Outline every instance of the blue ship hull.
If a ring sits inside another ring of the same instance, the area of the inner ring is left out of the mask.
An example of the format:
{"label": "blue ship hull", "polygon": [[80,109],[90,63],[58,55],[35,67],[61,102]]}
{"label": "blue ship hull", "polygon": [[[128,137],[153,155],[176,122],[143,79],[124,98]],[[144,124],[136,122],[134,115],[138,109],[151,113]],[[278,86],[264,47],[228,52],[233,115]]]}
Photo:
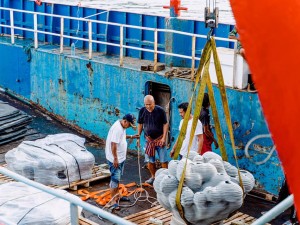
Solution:
{"label": "blue ship hull", "polygon": [[[130,112],[137,116],[138,109],[142,107],[145,94],[151,93],[159,98],[166,95],[171,99],[169,112],[170,120],[170,147],[174,144],[179,132],[178,128],[180,119],[177,108],[178,103],[186,101],[190,98],[193,83],[190,79],[172,78],[167,78],[164,71],[155,73],[141,70],[141,65],[148,65],[153,59],[153,54],[143,52],[127,48],[124,53],[126,57],[123,68],[119,66],[119,58],[114,56],[119,54],[118,47],[93,44],[93,50],[99,53],[90,61],[84,52],[76,50],[76,56],[59,53],[59,37],[55,37],[45,34],[39,34],[39,41],[48,42],[36,50],[30,49],[32,34],[26,31],[17,32],[23,38],[16,40],[16,44],[11,44],[9,36],[0,37],[0,86],[39,105],[52,113],[62,117],[71,124],[76,125],[104,139],[111,125],[124,114]],[[251,172],[257,181],[257,188],[273,194],[278,195],[284,177],[276,151],[267,162],[261,165],[257,165],[252,161],[261,161],[266,158],[268,152],[273,144],[272,140],[264,139],[259,142],[256,150],[250,150],[250,155],[255,156],[250,160],[246,158],[244,148],[248,141],[257,135],[269,133],[267,124],[264,117],[257,93],[250,93],[246,91],[227,88],[227,93],[234,130],[239,166]],[[100,20],[147,27],[174,29],[199,34],[207,34],[203,21],[198,21],[174,19],[170,22],[167,18],[122,12],[110,12],[101,14],[96,18]],[[61,5],[49,5],[37,6],[33,2],[0,0],[0,7],[5,7],[58,14],[77,17],[78,7]],[[176,39],[176,34],[172,37],[158,35],[158,49],[170,51],[180,54],[190,54],[191,50],[185,46],[191,43],[190,39]],[[152,46],[153,38],[147,31],[141,32],[131,32],[127,31],[125,37],[125,42],[131,46],[142,46],[146,48]],[[120,39],[120,34],[117,28],[101,24],[92,28],[98,40],[104,40],[116,44]],[[221,109],[221,100],[218,87],[214,86],[216,101],[219,108],[219,113],[227,151],[231,163],[235,164],[223,113]],[[158,61],[167,65],[191,67],[191,59],[179,59],[169,56],[165,56],[158,54]],[[59,26],[58,19],[46,18],[42,27],[46,31],[59,32]],[[66,23],[65,33],[86,37],[86,33],[77,31],[78,23]],[[32,18],[18,13],[15,17],[15,23],[25,27],[32,22]],[[215,36],[226,37],[232,26],[221,24],[215,32]],[[85,15],[92,15],[102,11],[98,9],[80,8],[80,14]],[[0,18],[1,24],[10,24],[8,12],[0,10]],[[196,56],[200,57],[205,40],[199,40],[196,44]],[[76,44],[77,49],[87,49],[87,44],[79,40]],[[0,33],[10,35],[10,29],[0,26]],[[65,38],[64,44],[70,47],[72,40]],[[218,42],[218,46],[231,47],[228,43]],[[135,149],[135,144],[131,143],[128,148]],[[133,130],[129,130],[128,134],[133,134]],[[86,66],[90,63],[92,70]],[[83,22],[80,26],[86,26]],[[163,99],[162,104],[166,103]]]}

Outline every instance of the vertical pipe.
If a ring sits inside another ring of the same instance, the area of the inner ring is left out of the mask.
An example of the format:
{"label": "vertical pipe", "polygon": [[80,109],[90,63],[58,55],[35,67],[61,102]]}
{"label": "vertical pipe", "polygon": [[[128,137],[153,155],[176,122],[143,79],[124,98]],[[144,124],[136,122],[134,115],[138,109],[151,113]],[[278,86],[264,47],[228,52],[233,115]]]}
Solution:
{"label": "vertical pipe", "polygon": [[158,59],[157,54],[158,42],[157,44],[158,40],[158,33],[157,29],[155,29],[154,34],[154,67],[153,71],[156,72],[157,72],[157,57]]}
{"label": "vertical pipe", "polygon": [[64,36],[64,19],[65,18],[61,17],[60,22],[60,52],[62,55],[63,51],[64,39],[63,34]]}
{"label": "vertical pipe", "polygon": [[92,59],[92,23],[89,19],[88,24],[88,30],[89,44],[89,59]]}
{"label": "vertical pipe", "polygon": [[72,203],[70,203],[70,213],[71,225],[79,225],[78,212],[78,206]]}
{"label": "vertical pipe", "polygon": [[122,24],[120,27],[120,66],[123,66],[123,40],[124,30]]}
{"label": "vertical pipe", "polygon": [[192,58],[191,73],[191,79],[194,80],[195,68],[195,55],[196,41],[196,37],[194,34],[192,37]]}
{"label": "vertical pipe", "polygon": [[38,40],[37,25],[37,13],[35,13],[33,14],[34,18],[33,17],[34,21],[34,48],[37,49],[38,47]]}
{"label": "vertical pipe", "polygon": [[237,41],[235,41],[234,44],[234,55],[233,70],[233,76],[232,87],[235,88],[235,81],[237,73]]}
{"label": "vertical pipe", "polygon": [[14,29],[14,14],[13,10],[10,10],[10,19],[11,33],[11,43],[14,44],[15,44],[15,40]]}

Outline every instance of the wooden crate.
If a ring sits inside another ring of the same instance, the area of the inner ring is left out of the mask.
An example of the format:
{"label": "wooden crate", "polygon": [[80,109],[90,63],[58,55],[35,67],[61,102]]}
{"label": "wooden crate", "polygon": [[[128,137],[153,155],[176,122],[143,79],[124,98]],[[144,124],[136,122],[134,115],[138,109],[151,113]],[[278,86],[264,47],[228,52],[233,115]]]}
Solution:
{"label": "wooden crate", "polygon": [[[70,185],[65,185],[61,186],[55,185],[47,185],[50,187],[57,189],[66,189],[77,190],[79,185],[80,186],[89,187],[91,182],[107,178],[108,177],[110,177],[110,171],[106,168],[108,168],[108,165],[106,164],[99,164],[101,165],[94,166],[92,170],[92,177],[89,179],[81,180],[70,183]],[[3,183],[11,182],[16,181],[11,178],[0,173],[0,184]],[[6,164],[4,164],[3,167],[6,167]]]}
{"label": "wooden crate", "polygon": [[[137,224],[142,225],[152,225],[154,224],[149,221],[150,217],[158,219],[164,222],[164,225],[169,225],[171,220],[172,214],[161,206],[159,205],[147,210],[142,211],[138,213],[125,217],[123,218]],[[250,224],[256,220],[256,218],[240,212],[238,212],[226,220],[224,220],[223,225],[242,225]],[[269,225],[271,224],[266,224]]]}

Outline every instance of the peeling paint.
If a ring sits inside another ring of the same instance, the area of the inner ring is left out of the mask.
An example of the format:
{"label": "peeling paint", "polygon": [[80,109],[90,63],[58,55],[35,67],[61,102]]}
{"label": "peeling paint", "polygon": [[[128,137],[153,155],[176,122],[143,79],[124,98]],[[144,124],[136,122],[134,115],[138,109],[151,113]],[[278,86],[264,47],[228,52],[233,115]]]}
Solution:
{"label": "peeling paint", "polygon": [[[179,133],[178,127],[181,118],[178,113],[177,106],[180,102],[188,101],[193,84],[190,80],[177,78],[169,79],[163,76],[164,72],[160,73],[142,72],[139,67],[133,63],[127,67],[120,67],[114,63],[114,59],[107,58],[103,61],[92,61],[93,75],[89,75],[86,65],[86,59],[74,58],[66,58],[61,55],[38,50],[32,52],[32,59],[28,69],[20,70],[18,76],[22,81],[16,93],[23,95],[28,85],[25,81],[29,82],[29,96],[25,95],[35,104],[48,111],[49,115],[78,130],[88,137],[100,140],[106,138],[108,130],[112,124],[126,113],[132,113],[137,117],[139,108],[143,107],[143,100],[146,82],[153,81],[170,86],[171,97],[175,97],[175,102],[171,101],[171,136],[176,138],[171,144],[171,148]],[[240,168],[247,168],[260,183],[263,190],[276,194],[280,183],[272,182],[279,177],[284,177],[277,154],[272,155],[268,163],[257,166],[245,157],[243,148],[250,139],[258,134],[269,133],[267,125],[263,116],[260,103],[257,94],[234,90],[228,88],[227,93],[233,124],[235,141],[238,148],[237,152]],[[235,163],[229,139],[229,135],[221,105],[221,98],[218,88],[214,85],[214,90],[222,129],[230,162]],[[0,71],[5,71],[0,78],[0,84],[9,89],[14,89],[15,82],[6,82],[3,77],[11,77],[11,71],[2,69],[7,65],[0,61]],[[256,143],[264,147],[272,146],[271,140]],[[7,50],[6,46],[0,44],[0,57],[5,59],[3,49]],[[22,48],[12,47],[20,51],[12,50],[13,54],[21,54]],[[14,62],[13,56],[10,61],[6,59],[4,63],[9,64]],[[133,130],[129,129],[128,134],[135,134]],[[260,154],[255,157],[265,157],[265,154]],[[134,143],[128,146],[134,150]],[[142,139],[142,145],[146,142]],[[220,153],[217,148],[215,152]]]}

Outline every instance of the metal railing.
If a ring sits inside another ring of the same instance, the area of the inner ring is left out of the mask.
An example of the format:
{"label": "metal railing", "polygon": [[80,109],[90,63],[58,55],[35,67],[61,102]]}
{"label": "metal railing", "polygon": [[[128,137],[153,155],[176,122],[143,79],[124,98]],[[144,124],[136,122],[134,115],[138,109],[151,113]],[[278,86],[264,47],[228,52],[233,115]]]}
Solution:
{"label": "metal railing", "polygon": [[[78,206],[82,207],[82,208],[95,214],[100,216],[101,217],[118,224],[127,225],[133,225],[135,224],[115,215],[82,201],[82,200],[75,196],[71,194],[66,195],[61,193],[54,189],[48,187],[42,184],[35,182],[15,173],[5,168],[0,166],[0,173],[31,186],[36,188],[42,191],[52,195],[70,202],[70,215],[71,225],[78,225],[79,223],[78,212]],[[9,221],[9,218],[1,218],[0,216],[0,224],[2,223],[6,225],[16,225],[16,224]]]}
{"label": "metal railing", "polygon": [[[55,36],[60,37],[60,53],[64,53],[64,38],[67,38],[81,41],[88,42],[88,58],[92,60],[92,55],[93,51],[92,46],[93,43],[106,45],[109,46],[120,47],[120,61],[119,63],[122,67],[124,63],[124,49],[128,49],[137,50],[143,52],[149,52],[154,54],[154,72],[158,71],[157,70],[158,54],[172,56],[191,60],[191,64],[192,74],[195,69],[195,61],[200,60],[200,58],[196,56],[196,42],[198,38],[206,39],[208,37],[205,35],[196,34],[167,29],[162,29],[145,27],[123,24],[104,21],[93,20],[91,19],[74,17],[50,14],[47,13],[35,12],[10,8],[0,7],[0,10],[4,10],[9,11],[10,19],[10,25],[0,24],[0,27],[10,28],[11,34],[11,43],[15,45],[15,29],[26,31],[34,32],[34,48],[38,49],[38,34],[42,34],[51,35]],[[188,36],[190,36],[192,40],[191,43],[191,54],[190,56],[168,52],[158,50],[158,33],[160,32],[178,34]],[[148,49],[134,46],[124,45],[124,28],[130,28],[134,29],[152,31],[154,36],[153,49]],[[103,24],[107,25],[118,26],[120,30],[120,42],[119,44],[103,41],[93,40],[92,35],[92,25],[95,24]],[[80,21],[88,23],[88,38],[85,38],[67,35],[64,34],[64,22],[66,19]],[[38,30],[38,15],[43,16],[47,16],[56,18],[60,18],[60,34],[46,31]],[[31,14],[33,15],[33,29],[15,26],[14,21],[14,12],[17,12]],[[234,43],[234,49],[237,50],[237,44],[236,40],[226,38],[216,37],[214,38],[219,41],[232,42]]]}
{"label": "metal railing", "polygon": [[[94,206],[84,202],[71,194],[65,195],[61,193],[56,190],[30,180],[24,177],[6,169],[0,166],[0,173],[22,182],[33,187],[50,194],[63,199],[70,202],[70,213],[71,225],[79,225],[78,210],[78,205],[85,209],[100,216],[118,224],[131,225],[134,224],[122,218],[116,216]],[[277,205],[267,212],[257,220],[251,224],[254,225],[263,225],[268,222],[275,218],[279,215],[284,211],[293,205],[293,200],[294,198],[292,194],[290,196]],[[0,224],[11,225],[16,225],[7,218],[0,217]]]}
{"label": "metal railing", "polygon": [[277,205],[267,212],[262,216],[256,220],[256,221],[251,224],[253,225],[263,225],[277,217],[277,216],[281,214],[287,209],[293,205],[294,199],[293,195],[291,195],[285,199]]}

